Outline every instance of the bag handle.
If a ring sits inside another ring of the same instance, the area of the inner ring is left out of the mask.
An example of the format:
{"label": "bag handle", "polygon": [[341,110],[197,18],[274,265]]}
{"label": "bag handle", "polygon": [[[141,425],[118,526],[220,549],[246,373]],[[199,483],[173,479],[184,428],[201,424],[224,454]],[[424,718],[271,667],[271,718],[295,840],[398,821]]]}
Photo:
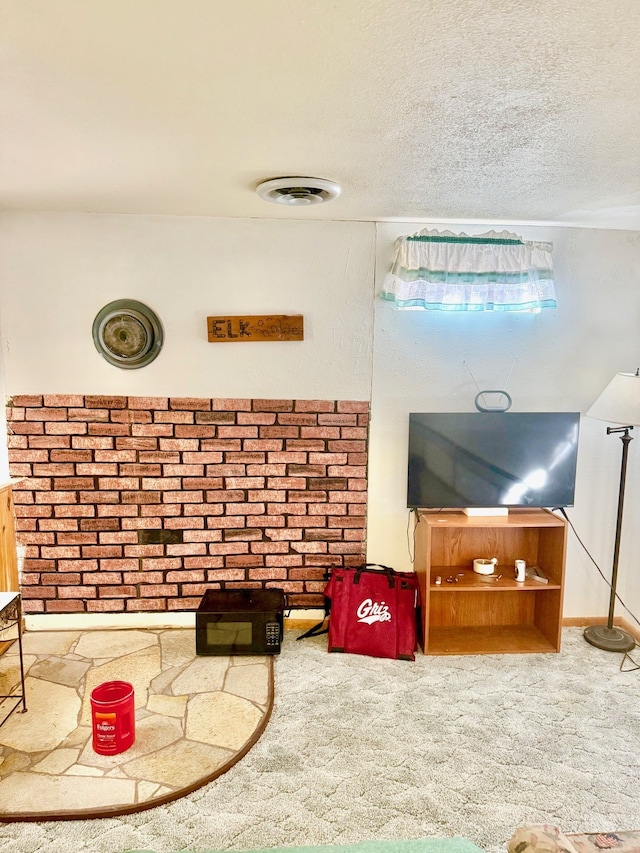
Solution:
{"label": "bag handle", "polygon": [[354,577],[354,584],[359,584],[361,575],[363,571],[371,571],[370,567],[376,566],[383,571],[374,570],[378,573],[386,575],[388,580],[389,586],[391,589],[395,588],[395,570],[385,565],[374,563],[367,563],[356,569]]}
{"label": "bag handle", "polygon": [[319,635],[323,634],[328,633],[328,626],[324,623],[326,623],[327,616],[326,614],[322,621],[318,623],[310,628],[304,633],[296,638],[296,640],[300,640]]}
{"label": "bag handle", "polygon": [[[324,601],[324,614],[321,621],[311,627],[301,635],[295,638],[296,640],[300,640],[327,633],[329,629],[326,623],[330,613],[331,602],[330,599],[325,596]],[[325,572],[324,577],[326,581],[329,577],[329,572]]]}

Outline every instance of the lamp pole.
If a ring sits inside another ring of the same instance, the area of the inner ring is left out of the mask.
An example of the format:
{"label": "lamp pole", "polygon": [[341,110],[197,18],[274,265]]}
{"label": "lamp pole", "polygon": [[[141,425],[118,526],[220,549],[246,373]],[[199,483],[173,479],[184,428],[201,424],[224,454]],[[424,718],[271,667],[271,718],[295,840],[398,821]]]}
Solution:
{"label": "lamp pole", "polygon": [[617,517],[612,570],[610,599],[608,617],[606,626],[591,626],[585,629],[584,634],[585,639],[592,645],[607,651],[627,652],[635,647],[635,640],[629,633],[613,625],[621,534],[626,476],[628,447],[633,438],[629,435],[632,425],[622,427],[607,427],[607,434],[619,434],[622,442],[622,455]]}

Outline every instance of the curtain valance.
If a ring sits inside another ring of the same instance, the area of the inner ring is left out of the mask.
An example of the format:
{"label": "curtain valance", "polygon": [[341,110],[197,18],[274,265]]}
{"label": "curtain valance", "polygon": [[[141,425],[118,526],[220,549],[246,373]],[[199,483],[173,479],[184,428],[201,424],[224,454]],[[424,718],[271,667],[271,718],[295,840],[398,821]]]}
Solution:
{"label": "curtain valance", "polygon": [[396,242],[396,257],[380,295],[400,309],[459,311],[519,311],[538,312],[543,308],[556,308],[554,278],[550,243],[525,241],[514,233],[491,231],[476,237],[424,229],[416,234],[399,238]]}

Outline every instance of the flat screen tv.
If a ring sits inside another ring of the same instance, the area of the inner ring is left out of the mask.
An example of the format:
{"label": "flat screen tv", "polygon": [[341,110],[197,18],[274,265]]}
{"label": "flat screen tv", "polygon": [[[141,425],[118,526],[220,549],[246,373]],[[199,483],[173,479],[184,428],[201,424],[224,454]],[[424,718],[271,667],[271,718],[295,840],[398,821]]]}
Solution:
{"label": "flat screen tv", "polygon": [[497,508],[520,507],[551,508],[573,506],[574,496],[580,414],[571,412],[519,413],[474,412],[470,413],[411,413],[409,424],[408,494],[407,506],[411,508]]}

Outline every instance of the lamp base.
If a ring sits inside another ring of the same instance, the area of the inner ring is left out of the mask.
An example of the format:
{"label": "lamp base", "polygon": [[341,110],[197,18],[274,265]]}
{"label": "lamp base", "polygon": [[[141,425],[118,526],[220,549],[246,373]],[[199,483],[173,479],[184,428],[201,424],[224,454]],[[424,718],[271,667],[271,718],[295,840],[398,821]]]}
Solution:
{"label": "lamp base", "polygon": [[635,647],[636,643],[635,639],[627,632],[615,626],[610,628],[605,625],[600,625],[596,626],[591,626],[585,629],[583,635],[586,641],[592,645],[605,651],[620,652],[629,652]]}

